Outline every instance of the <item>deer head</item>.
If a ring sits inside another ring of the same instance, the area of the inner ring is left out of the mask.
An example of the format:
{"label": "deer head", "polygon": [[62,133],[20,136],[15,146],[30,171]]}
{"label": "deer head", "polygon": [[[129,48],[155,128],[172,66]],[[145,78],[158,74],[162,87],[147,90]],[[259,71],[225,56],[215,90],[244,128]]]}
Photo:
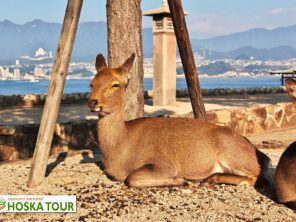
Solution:
{"label": "deer head", "polygon": [[126,87],[128,83],[129,77],[129,73],[132,67],[135,57],[134,52],[120,67],[116,68],[108,68],[107,64],[103,55],[99,54],[96,58],[96,67],[97,73],[90,83],[91,91],[90,98],[88,101],[88,106],[92,112],[97,112],[101,118],[114,112],[121,111],[124,109],[125,101],[124,96]]}

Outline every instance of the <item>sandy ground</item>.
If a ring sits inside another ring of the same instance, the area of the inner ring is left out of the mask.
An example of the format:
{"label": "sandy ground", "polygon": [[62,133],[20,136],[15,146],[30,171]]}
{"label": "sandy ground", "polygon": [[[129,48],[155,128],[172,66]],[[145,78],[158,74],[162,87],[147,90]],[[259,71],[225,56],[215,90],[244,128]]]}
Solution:
{"label": "sandy ground", "polygon": [[[50,159],[47,169],[48,175],[42,185],[36,188],[30,188],[26,186],[30,169],[30,160],[18,161],[6,163],[0,163],[0,195],[24,195],[28,194],[35,195],[77,195],[77,213],[62,214],[34,214],[30,213],[6,214],[0,214],[0,221],[202,221],[286,221],[296,221],[296,213],[286,207],[275,202],[273,191],[268,187],[257,189],[245,186],[217,185],[211,188],[204,187],[200,188],[198,183],[190,183],[189,186],[177,187],[134,189],[129,189],[123,184],[110,181],[99,168],[100,162],[100,155],[86,149],[71,156],[62,155]],[[247,98],[242,96],[206,97],[205,101],[207,110],[225,107],[235,107],[259,104],[274,104],[280,102],[288,102],[287,96],[283,94],[273,95],[254,95]],[[282,152],[287,145],[296,140],[296,129],[287,129],[279,131],[253,135],[248,137],[251,142],[259,146],[264,141],[281,141],[282,147],[275,149],[266,149],[262,150],[271,158],[274,169]],[[32,122],[39,122],[42,108],[29,109],[11,109],[0,111],[0,124],[18,124]],[[174,114],[185,114],[192,110],[188,99],[178,99],[176,106],[163,108],[151,106],[151,101],[146,101],[145,111],[147,115]],[[62,106],[60,120],[69,120],[83,118],[94,118],[85,106]]]}
{"label": "sandy ground", "polygon": [[[289,102],[289,97],[285,94],[259,94],[257,95],[248,95],[247,97],[242,95],[214,96],[210,96],[204,97],[205,106],[206,110],[209,110],[225,108],[231,108],[254,105],[261,104],[275,104],[281,102]],[[39,123],[41,118],[42,112],[43,107],[39,107],[27,108],[9,108],[0,110],[0,125],[11,125],[33,123]],[[145,116],[170,115],[183,115],[188,113],[192,111],[191,104],[189,98],[178,98],[176,104],[173,106],[159,107],[161,106],[152,106],[152,100],[145,100]],[[97,115],[90,112],[88,107],[85,105],[62,105],[60,110],[58,122],[65,122],[82,119],[97,119]]]}
{"label": "sandy ground", "polygon": [[[27,188],[26,184],[30,168],[30,160],[0,164],[0,195],[26,194],[37,195],[77,195],[77,213],[61,214],[34,214],[30,213],[8,214],[0,214],[0,221],[282,221],[296,221],[296,213],[282,205],[273,201],[273,191],[267,187],[256,190],[252,187],[244,186],[217,185],[211,188],[198,187],[198,183],[192,183],[188,186],[178,187],[131,189],[120,183],[110,181],[99,168],[100,162],[100,156],[90,151],[82,151],[73,156],[51,158],[48,167],[49,174],[41,186],[34,188]],[[247,137],[254,143],[260,143],[267,139],[280,140],[288,144],[296,139],[296,128],[282,131],[266,133]],[[263,150],[272,160],[273,169],[275,167],[281,154],[284,150],[283,147],[279,149],[267,149]]]}

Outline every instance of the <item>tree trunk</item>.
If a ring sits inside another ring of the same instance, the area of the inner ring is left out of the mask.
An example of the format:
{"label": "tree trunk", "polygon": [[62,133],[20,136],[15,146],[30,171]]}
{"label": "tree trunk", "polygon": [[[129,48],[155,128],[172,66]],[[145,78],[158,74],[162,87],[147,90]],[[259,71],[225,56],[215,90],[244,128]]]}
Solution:
{"label": "tree trunk", "polygon": [[143,70],[143,60],[142,37],[142,21],[141,0],[107,0],[107,17],[108,39],[108,62],[110,67],[118,67],[134,52],[136,56],[133,68],[131,72],[131,77],[127,88],[126,99],[126,106],[125,119],[129,120],[144,116],[144,101],[143,78],[144,71]]}

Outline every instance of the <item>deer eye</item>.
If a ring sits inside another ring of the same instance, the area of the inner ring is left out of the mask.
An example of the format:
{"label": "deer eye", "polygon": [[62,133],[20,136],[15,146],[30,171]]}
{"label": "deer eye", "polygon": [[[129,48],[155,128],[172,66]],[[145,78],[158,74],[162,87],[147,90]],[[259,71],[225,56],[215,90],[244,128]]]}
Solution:
{"label": "deer eye", "polygon": [[115,88],[119,88],[120,86],[120,84],[116,83],[114,84],[110,87],[114,89]]}

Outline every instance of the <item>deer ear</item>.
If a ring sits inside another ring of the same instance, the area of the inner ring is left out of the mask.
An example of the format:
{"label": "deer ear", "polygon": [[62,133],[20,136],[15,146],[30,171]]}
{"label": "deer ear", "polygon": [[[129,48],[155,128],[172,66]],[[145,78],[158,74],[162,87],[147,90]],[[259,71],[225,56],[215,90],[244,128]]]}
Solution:
{"label": "deer ear", "polygon": [[95,66],[98,73],[104,68],[108,67],[107,66],[104,56],[102,54],[98,54],[96,58]]}
{"label": "deer ear", "polygon": [[125,61],[121,67],[122,69],[125,73],[129,73],[131,71],[134,61],[135,57],[135,53],[131,53],[133,54]]}

